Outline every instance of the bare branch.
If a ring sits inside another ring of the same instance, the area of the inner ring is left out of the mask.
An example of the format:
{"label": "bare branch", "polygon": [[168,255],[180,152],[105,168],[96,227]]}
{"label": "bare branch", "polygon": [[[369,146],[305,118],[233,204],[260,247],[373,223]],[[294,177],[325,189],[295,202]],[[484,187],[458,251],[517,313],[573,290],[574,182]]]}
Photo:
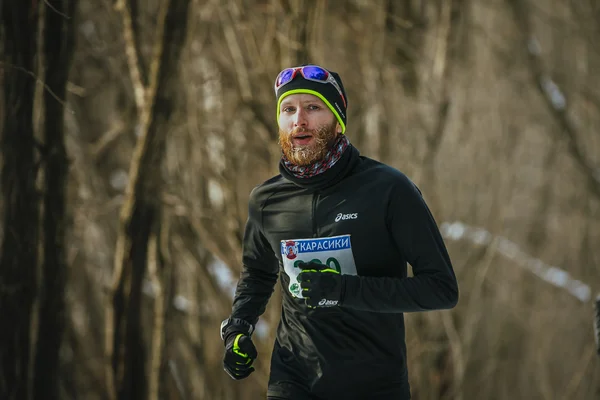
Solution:
{"label": "bare branch", "polygon": [[139,114],[141,114],[146,102],[145,87],[144,83],[142,81],[139,62],[139,57],[136,49],[131,14],[126,4],[126,0],[118,0],[113,7],[121,14],[123,27],[123,36],[130,77],[133,88],[136,105]]}
{"label": "bare branch", "polygon": [[246,101],[252,100],[252,92],[250,84],[250,79],[247,68],[245,64],[243,53],[234,28],[235,25],[231,11],[227,12],[223,7],[219,8],[220,17],[223,23],[223,31],[232,57],[234,61],[234,66],[236,70],[238,83],[242,97]]}
{"label": "bare branch", "polygon": [[48,0],[44,0],[45,5],[52,10],[57,14],[66,19],[70,19],[73,17],[70,17],[66,14],[61,12],[54,7]]}
{"label": "bare branch", "polygon": [[100,157],[106,150],[120,135],[124,129],[124,124],[120,121],[116,123],[106,132],[94,143],[92,144],[90,152],[96,158]]}
{"label": "bare branch", "polygon": [[148,396],[149,400],[159,400],[159,394],[160,372],[162,362],[164,335],[165,315],[165,295],[164,284],[159,269],[161,269],[160,262],[158,255],[159,249],[156,231],[150,238],[148,245],[148,270],[155,296],[154,301],[154,321],[152,329],[152,335],[151,356],[149,376],[148,380],[149,384]]}
{"label": "bare branch", "polygon": [[554,118],[568,144],[569,151],[580,170],[584,175],[592,192],[600,199],[600,178],[599,167],[594,166],[588,159],[578,141],[580,135],[577,128],[568,113],[568,105],[565,94],[552,79],[546,71],[541,55],[539,44],[535,37],[531,23],[529,4],[528,0],[510,0],[517,24],[522,34],[524,46],[527,50],[529,65],[532,77],[551,114]]}
{"label": "bare branch", "polygon": [[41,84],[46,91],[51,94],[52,97],[62,105],[65,110],[71,113],[74,113],[74,111],[68,107],[67,103],[56,94],[48,85],[33,72],[26,69],[22,67],[1,61],[0,62],[0,67],[6,67],[15,69],[23,72],[29,75],[35,79],[36,83]]}

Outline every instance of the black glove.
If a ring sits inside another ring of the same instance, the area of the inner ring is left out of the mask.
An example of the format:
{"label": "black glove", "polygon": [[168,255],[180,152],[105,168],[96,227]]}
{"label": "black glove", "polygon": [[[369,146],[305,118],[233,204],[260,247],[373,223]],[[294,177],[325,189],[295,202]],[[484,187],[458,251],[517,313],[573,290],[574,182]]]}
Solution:
{"label": "black glove", "polygon": [[302,289],[302,293],[305,300],[305,304],[310,308],[338,306],[342,299],[342,284],[343,276],[336,270],[325,265],[312,261],[308,263],[301,262],[297,266],[302,270],[298,275],[297,279]]}
{"label": "black glove", "polygon": [[224,369],[233,379],[238,380],[248,377],[254,370],[252,365],[257,356],[257,351],[252,341],[250,336],[254,330],[254,326],[244,320],[237,318],[228,318],[221,323],[221,337],[224,341],[225,345],[225,353],[223,361]]}
{"label": "black glove", "polygon": [[250,337],[243,333],[233,333],[228,336],[225,341],[225,353],[223,361],[224,369],[233,379],[238,380],[244,379],[254,372],[254,368],[252,365],[257,356],[257,351]]}

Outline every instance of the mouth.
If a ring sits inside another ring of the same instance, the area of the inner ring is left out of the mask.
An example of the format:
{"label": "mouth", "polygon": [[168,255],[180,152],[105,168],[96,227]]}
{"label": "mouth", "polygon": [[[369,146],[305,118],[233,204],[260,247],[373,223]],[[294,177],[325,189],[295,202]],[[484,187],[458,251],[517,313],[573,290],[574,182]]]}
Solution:
{"label": "mouth", "polygon": [[312,134],[302,132],[304,133],[299,133],[293,136],[292,139],[292,143],[296,145],[306,145],[310,143],[313,138]]}

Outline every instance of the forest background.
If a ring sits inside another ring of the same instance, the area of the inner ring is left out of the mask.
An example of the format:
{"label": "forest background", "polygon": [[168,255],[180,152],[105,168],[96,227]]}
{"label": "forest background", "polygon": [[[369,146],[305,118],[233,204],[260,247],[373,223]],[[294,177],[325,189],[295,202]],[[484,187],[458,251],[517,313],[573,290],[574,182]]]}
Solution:
{"label": "forest background", "polygon": [[241,245],[250,189],[277,173],[278,148],[273,80],[281,68],[311,62],[341,74],[348,94],[348,138],[363,154],[397,167],[417,183],[442,229],[462,291],[458,306],[450,311],[406,314],[410,379],[414,400],[600,399],[600,369],[592,326],[593,301],[600,287],[600,1],[594,0],[2,0],[0,11],[0,168],[0,399],[264,399],[271,347],[280,308],[279,285],[255,334],[260,354],[256,373],[246,380],[234,383],[223,371],[219,324],[230,312],[233,289],[241,269]]}

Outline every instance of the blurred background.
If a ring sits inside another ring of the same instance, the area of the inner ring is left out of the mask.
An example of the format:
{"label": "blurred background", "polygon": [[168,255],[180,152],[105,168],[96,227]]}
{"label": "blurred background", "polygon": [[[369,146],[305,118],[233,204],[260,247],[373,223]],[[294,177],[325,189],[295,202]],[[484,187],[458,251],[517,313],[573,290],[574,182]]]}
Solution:
{"label": "blurred background", "polygon": [[1,166],[0,235],[0,399],[265,399],[271,345],[280,310],[279,284],[255,334],[260,353],[256,372],[245,381],[234,382],[223,372],[219,323],[229,315],[234,287],[241,269],[241,243],[250,189],[276,173],[279,158],[273,80],[281,68],[314,62],[340,73],[348,93],[348,138],[364,154],[400,169],[419,185],[444,235],[459,280],[461,300],[453,311],[406,314],[410,382],[415,400],[528,399],[600,399],[600,367],[592,325],[593,303],[600,284],[600,1],[589,0],[3,0],[0,13]]}

